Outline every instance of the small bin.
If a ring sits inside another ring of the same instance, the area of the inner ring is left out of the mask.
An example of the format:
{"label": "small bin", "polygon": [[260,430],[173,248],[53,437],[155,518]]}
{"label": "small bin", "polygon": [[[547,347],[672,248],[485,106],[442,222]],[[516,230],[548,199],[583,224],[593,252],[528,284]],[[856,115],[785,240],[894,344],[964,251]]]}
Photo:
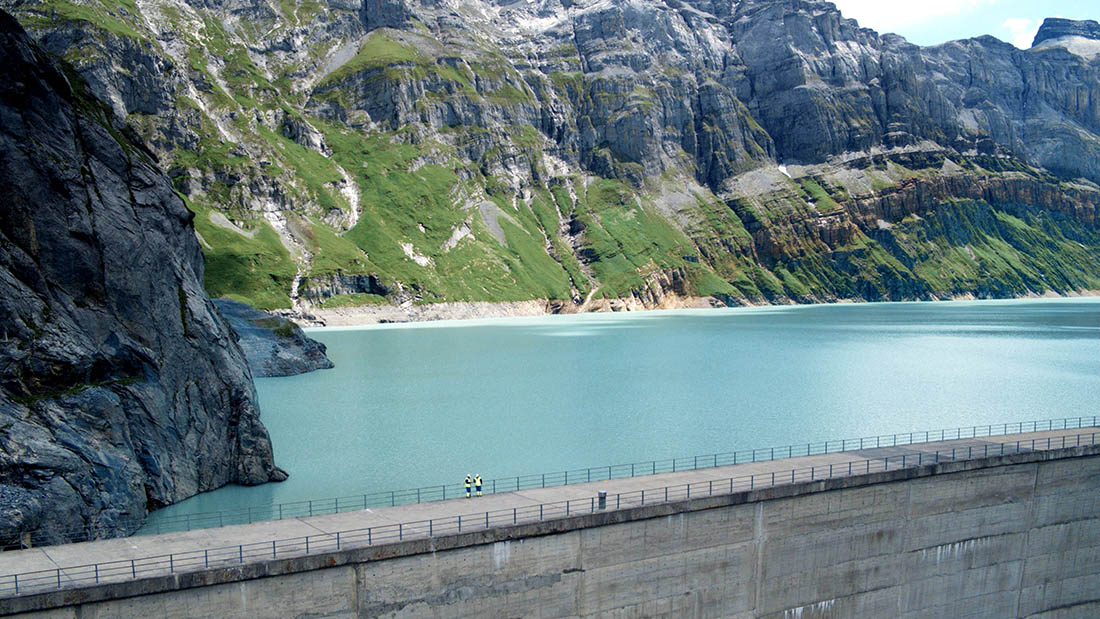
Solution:
{"label": "small bin", "polygon": [[598,491],[598,510],[605,510],[607,501],[607,492],[602,490]]}

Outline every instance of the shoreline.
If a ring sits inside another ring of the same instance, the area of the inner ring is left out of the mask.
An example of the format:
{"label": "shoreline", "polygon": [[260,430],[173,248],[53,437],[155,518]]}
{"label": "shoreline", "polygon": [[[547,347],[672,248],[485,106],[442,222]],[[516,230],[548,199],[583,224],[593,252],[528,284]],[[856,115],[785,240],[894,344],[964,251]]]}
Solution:
{"label": "shoreline", "polygon": [[[603,300],[595,300],[578,306],[563,300],[537,300],[502,302],[448,302],[419,305],[414,304],[365,306],[336,308],[311,308],[305,311],[282,310],[274,312],[304,327],[350,327],[389,324],[490,319],[494,318],[531,317],[569,314],[637,312],[683,309],[717,309],[731,307],[778,307],[877,303],[858,299],[843,299],[811,303],[783,302],[773,303],[758,303],[748,302],[736,305],[728,305],[714,297],[689,297],[665,296],[658,304],[646,304],[636,298]],[[1062,294],[1050,291],[996,299],[982,299],[971,293],[924,301],[914,300],[907,302],[995,301],[1034,299],[1100,297],[1100,290],[1080,290]]]}

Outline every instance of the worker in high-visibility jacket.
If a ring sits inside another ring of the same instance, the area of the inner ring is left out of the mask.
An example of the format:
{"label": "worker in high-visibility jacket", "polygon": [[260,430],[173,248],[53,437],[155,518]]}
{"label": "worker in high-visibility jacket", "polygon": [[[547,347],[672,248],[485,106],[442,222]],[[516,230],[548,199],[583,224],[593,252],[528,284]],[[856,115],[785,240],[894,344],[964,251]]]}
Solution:
{"label": "worker in high-visibility jacket", "polygon": [[474,482],[477,496],[479,497],[482,496],[482,478],[478,473],[474,478]]}
{"label": "worker in high-visibility jacket", "polygon": [[471,477],[468,473],[464,482],[466,498],[471,498],[471,487],[472,481]]}

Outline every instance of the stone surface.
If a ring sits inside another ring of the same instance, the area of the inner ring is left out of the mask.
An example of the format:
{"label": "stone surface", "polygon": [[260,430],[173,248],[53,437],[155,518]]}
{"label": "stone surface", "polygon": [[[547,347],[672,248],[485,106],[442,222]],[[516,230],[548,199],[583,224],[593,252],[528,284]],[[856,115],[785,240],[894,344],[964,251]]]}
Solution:
{"label": "stone surface", "polygon": [[1036,35],[1032,45],[1035,46],[1048,40],[1069,36],[1076,36],[1100,41],[1100,23],[1093,20],[1074,20],[1063,18],[1046,18]]}
{"label": "stone surface", "polygon": [[148,510],[230,483],[257,484],[278,477],[267,432],[262,425],[249,369],[228,327],[202,289],[203,263],[188,211],[146,147],[123,125],[115,124],[109,110],[26,36],[14,19],[0,11],[0,45],[6,52],[0,69],[0,285],[0,544],[12,544],[21,532],[34,531],[35,543],[130,533],[141,524]]}
{"label": "stone surface", "polygon": [[288,376],[334,367],[325,354],[326,346],[306,336],[297,324],[287,319],[229,299],[215,299],[213,303],[239,338],[238,342],[247,360],[253,375],[259,377]]}

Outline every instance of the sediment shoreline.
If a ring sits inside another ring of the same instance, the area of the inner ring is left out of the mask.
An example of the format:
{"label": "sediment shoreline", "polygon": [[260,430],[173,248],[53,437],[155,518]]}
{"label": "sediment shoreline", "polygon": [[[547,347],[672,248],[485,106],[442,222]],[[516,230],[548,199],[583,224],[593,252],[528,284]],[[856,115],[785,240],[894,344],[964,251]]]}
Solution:
{"label": "sediment shoreline", "polygon": [[[698,309],[732,307],[844,304],[849,303],[870,303],[863,300],[843,299],[813,303],[780,302],[764,303],[748,302],[730,306],[713,297],[690,297],[666,296],[658,304],[646,304],[635,298],[593,300],[581,305],[561,300],[536,300],[505,302],[450,302],[427,304],[382,305],[336,308],[312,308],[302,311],[289,311],[275,312],[305,327],[332,326],[363,326],[388,323],[400,323],[555,315],[560,314],[627,312],[679,309]],[[1100,297],[1100,290],[1081,290],[1061,294],[1050,291],[992,300],[1055,298]],[[930,300],[934,302],[983,300],[972,293]]]}

